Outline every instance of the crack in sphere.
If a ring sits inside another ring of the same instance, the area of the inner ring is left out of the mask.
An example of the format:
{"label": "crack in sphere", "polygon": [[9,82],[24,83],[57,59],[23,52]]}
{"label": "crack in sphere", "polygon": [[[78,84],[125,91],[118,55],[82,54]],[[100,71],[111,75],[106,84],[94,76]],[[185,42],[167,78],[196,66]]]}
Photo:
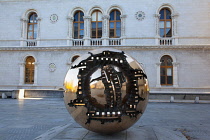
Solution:
{"label": "crack in sphere", "polygon": [[144,71],[140,65],[134,59],[127,55],[122,51],[117,50],[108,48],[104,48],[91,51],[77,59],[72,63],[70,68],[67,73],[64,83],[65,88],[64,99],[66,107],[69,112],[75,120],[78,123],[85,128],[92,131],[105,134],[115,133],[121,131],[125,130],[132,126],[135,122],[139,120],[145,109],[148,101],[149,89],[148,84],[147,77]]}

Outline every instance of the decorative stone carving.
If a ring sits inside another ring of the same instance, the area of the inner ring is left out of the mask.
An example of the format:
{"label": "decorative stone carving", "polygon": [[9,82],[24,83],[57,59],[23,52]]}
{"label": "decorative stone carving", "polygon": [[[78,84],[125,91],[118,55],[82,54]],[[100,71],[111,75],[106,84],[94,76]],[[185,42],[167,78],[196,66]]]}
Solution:
{"label": "decorative stone carving", "polygon": [[51,24],[52,23],[56,23],[58,21],[58,17],[57,14],[52,14],[50,17]]}
{"label": "decorative stone carving", "polygon": [[50,63],[49,66],[49,70],[50,72],[54,72],[56,69],[56,65],[54,63]]}
{"label": "decorative stone carving", "polygon": [[141,21],[144,20],[145,16],[145,13],[142,11],[138,11],[138,13],[137,11],[135,15],[136,19],[137,19]]}

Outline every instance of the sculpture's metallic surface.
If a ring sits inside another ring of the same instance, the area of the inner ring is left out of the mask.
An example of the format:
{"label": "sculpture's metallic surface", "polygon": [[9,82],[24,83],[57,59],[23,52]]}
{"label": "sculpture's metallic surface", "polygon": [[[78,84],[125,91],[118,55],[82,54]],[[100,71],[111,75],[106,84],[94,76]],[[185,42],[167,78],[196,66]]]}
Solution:
{"label": "sculpture's metallic surface", "polygon": [[147,77],[141,66],[132,58],[121,51],[113,49],[108,48],[104,49],[100,49],[94,50],[80,57],[74,62],[72,64],[66,76],[64,83],[66,90],[64,94],[64,98],[67,109],[74,119],[78,123],[87,129],[95,132],[102,133],[113,133],[121,131],[126,129],[133,125],[142,115],[146,107],[148,100],[149,91]]}

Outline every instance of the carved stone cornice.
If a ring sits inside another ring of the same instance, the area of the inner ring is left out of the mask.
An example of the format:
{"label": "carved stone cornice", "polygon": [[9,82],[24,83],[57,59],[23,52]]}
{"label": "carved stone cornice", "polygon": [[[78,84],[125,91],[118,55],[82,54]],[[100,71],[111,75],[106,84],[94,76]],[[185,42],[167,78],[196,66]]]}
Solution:
{"label": "carved stone cornice", "polygon": [[128,16],[126,15],[120,15],[121,20],[122,18],[126,18]]}
{"label": "carved stone cornice", "polygon": [[180,64],[176,62],[172,62],[173,66],[178,67],[179,65]]}
{"label": "carved stone cornice", "polygon": [[[179,45],[163,46],[157,45],[159,46],[112,46],[112,48],[123,50],[210,50],[210,45]],[[50,47],[40,47],[34,46],[36,47],[0,47],[0,51],[66,51],[83,50],[89,50],[106,47],[108,46],[68,46]]]}
{"label": "carved stone cornice", "polygon": [[159,18],[160,18],[160,14],[154,14],[154,17]]}
{"label": "carved stone cornice", "polygon": [[43,19],[40,17],[38,17],[37,20],[40,21]]}
{"label": "carved stone cornice", "polygon": [[26,18],[21,18],[20,20],[24,22],[28,22],[29,20]]}
{"label": "carved stone cornice", "polygon": [[111,17],[108,15],[103,15],[102,18],[102,20],[106,20],[107,18],[107,20]]}
{"label": "carved stone cornice", "polygon": [[180,14],[176,13],[171,15],[172,19],[177,18],[179,15]]}
{"label": "carved stone cornice", "polygon": [[86,19],[91,19],[91,16],[83,16],[84,21]]}
{"label": "carved stone cornice", "polygon": [[68,16],[67,15],[67,20],[73,21],[74,19],[74,17]]}

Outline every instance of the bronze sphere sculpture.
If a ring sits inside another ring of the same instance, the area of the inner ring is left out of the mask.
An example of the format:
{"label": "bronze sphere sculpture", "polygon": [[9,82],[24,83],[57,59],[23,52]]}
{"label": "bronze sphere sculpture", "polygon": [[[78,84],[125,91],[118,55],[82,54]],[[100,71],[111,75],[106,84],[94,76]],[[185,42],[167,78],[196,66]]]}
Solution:
{"label": "bronze sphere sculpture", "polygon": [[92,131],[99,133],[107,134],[114,133],[125,130],[132,126],[142,115],[146,107],[148,101],[149,89],[148,84],[147,77],[144,71],[138,62],[123,52],[115,49],[106,48],[102,48],[91,51],[76,59],[71,65],[66,75],[64,83],[65,90],[64,97],[64,101],[67,109],[76,122],[85,128]]}

